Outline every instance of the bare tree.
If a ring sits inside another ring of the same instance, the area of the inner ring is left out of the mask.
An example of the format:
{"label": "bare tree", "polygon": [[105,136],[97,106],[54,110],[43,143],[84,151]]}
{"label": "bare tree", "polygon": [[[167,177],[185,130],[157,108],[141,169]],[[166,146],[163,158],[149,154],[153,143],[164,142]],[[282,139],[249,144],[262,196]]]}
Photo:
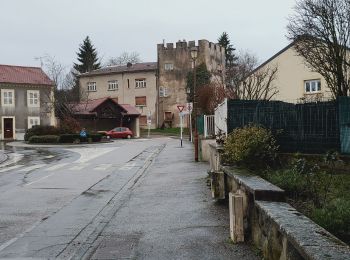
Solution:
{"label": "bare tree", "polygon": [[295,8],[296,14],[289,18],[288,33],[287,37],[291,40],[295,41],[294,47],[298,54],[305,59],[306,65],[323,76],[334,96],[345,96],[349,95],[350,79],[350,56],[349,52],[350,40],[350,0],[299,0]]}
{"label": "bare tree", "polygon": [[234,98],[248,100],[269,100],[277,94],[278,90],[274,82],[276,78],[278,69],[275,65],[270,66],[266,65],[261,67],[257,67],[258,59],[253,55],[249,53],[245,52],[241,52],[238,57],[237,64],[232,72],[231,79],[231,83],[228,89],[228,94],[227,94],[230,98]]}
{"label": "bare tree", "polygon": [[[46,93],[47,106],[49,111],[55,110],[57,116],[61,118],[67,118],[71,117],[74,113],[73,109],[74,107],[72,104],[76,103],[82,95],[86,96],[86,93],[79,89],[78,81],[76,77],[77,73],[73,68],[67,71],[67,67],[63,65],[52,56],[47,54],[42,57],[42,63],[43,69],[54,83],[55,85],[52,93]],[[89,98],[85,98],[86,100]]]}
{"label": "bare tree", "polygon": [[121,65],[125,65],[128,63],[132,63],[132,64],[136,63],[141,62],[140,55],[139,53],[135,52],[123,52],[122,54],[117,57],[113,57],[109,58],[106,64],[106,66]]}

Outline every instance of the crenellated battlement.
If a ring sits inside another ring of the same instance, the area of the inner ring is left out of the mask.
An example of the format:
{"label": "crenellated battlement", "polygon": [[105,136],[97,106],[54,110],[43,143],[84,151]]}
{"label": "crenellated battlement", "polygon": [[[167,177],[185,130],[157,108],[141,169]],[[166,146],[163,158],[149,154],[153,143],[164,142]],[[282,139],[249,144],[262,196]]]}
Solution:
{"label": "crenellated battlement", "polygon": [[173,51],[179,50],[183,51],[185,49],[189,49],[193,47],[198,47],[200,51],[208,49],[208,50],[220,52],[224,52],[224,48],[220,45],[217,43],[210,42],[207,40],[198,40],[198,44],[196,44],[196,41],[190,41],[180,40],[175,43],[165,43],[157,44],[158,49],[161,50],[175,50]]}

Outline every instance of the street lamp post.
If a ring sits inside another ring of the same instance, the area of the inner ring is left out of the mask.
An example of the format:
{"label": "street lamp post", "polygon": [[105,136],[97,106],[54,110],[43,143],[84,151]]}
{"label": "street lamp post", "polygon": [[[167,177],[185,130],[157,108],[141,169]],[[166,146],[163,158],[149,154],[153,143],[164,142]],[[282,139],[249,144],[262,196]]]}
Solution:
{"label": "street lamp post", "polygon": [[190,53],[191,51],[191,57],[193,61],[193,101],[194,121],[194,136],[195,156],[195,161],[198,162],[198,138],[197,119],[197,107],[196,88],[196,60],[198,55],[198,51],[197,47],[192,47]]}

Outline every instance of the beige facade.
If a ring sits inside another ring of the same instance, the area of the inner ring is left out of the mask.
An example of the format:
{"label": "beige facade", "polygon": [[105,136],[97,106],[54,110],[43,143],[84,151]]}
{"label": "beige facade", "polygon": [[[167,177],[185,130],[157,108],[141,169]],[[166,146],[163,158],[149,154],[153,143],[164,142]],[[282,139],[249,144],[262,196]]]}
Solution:
{"label": "beige facade", "polygon": [[81,100],[91,100],[105,97],[109,97],[117,99],[119,104],[129,104],[136,107],[140,113],[140,128],[147,128],[147,118],[151,120],[151,127],[156,128],[157,91],[156,84],[156,63],[140,63],[127,66],[111,67],[105,68],[81,75],[79,79],[80,86]]}
{"label": "beige facade", "polygon": [[313,71],[305,65],[305,59],[297,55],[297,53],[293,47],[293,43],[292,43],[257,68],[255,71],[269,67],[277,66],[278,69],[276,78],[273,84],[277,87],[278,91],[277,95],[275,95],[272,99],[295,103],[298,102],[303,102],[327,99],[332,97],[332,94],[324,78],[318,73]]}
{"label": "beige facade", "polygon": [[225,61],[225,52],[224,48],[217,44],[204,40],[199,40],[197,46],[195,41],[182,41],[176,42],[175,47],[173,43],[158,44],[157,47],[159,78],[158,84],[159,90],[159,118],[158,125],[160,126],[164,123],[178,128],[180,120],[177,105],[183,105],[187,103],[186,79],[187,75],[193,68],[193,66],[190,51],[192,47],[198,47],[198,57],[196,61],[196,65],[204,63],[215,78],[223,81]]}

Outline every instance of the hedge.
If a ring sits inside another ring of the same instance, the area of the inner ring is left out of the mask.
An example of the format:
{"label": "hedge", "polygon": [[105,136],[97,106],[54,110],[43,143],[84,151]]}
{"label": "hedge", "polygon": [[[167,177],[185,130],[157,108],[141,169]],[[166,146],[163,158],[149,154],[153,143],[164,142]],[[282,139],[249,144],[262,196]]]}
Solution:
{"label": "hedge", "polygon": [[44,135],[38,136],[34,135],[29,138],[29,143],[58,143],[59,137],[60,136],[54,135]]}
{"label": "hedge", "polygon": [[100,142],[102,138],[102,135],[100,134],[88,134],[87,137],[82,137],[78,134],[62,134],[61,136],[60,134],[59,141],[61,143],[74,143],[87,142],[91,141],[92,142]]}
{"label": "hedge", "polygon": [[54,126],[46,126],[36,125],[26,131],[24,138],[25,141],[27,141],[33,136],[43,136],[56,135],[60,135],[61,133],[60,129]]}

